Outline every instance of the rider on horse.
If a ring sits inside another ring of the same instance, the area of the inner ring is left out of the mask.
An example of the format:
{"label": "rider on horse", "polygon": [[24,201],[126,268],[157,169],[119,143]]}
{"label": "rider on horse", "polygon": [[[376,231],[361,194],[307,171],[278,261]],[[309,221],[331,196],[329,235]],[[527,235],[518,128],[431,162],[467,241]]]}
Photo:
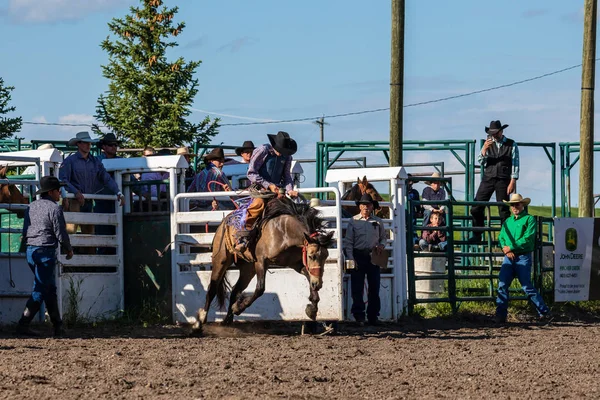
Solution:
{"label": "rider on horse", "polygon": [[[247,174],[248,178],[252,183],[251,188],[271,192],[281,198],[286,194],[293,198],[298,196],[298,192],[293,189],[293,179],[291,173],[292,156],[297,150],[297,142],[291,138],[287,132],[279,131],[276,135],[268,134],[270,144],[264,144],[258,147],[253,151]],[[256,221],[263,213],[265,206],[265,199],[261,197],[255,197],[247,210],[247,217],[243,229],[238,230],[235,250],[242,254],[248,246],[250,232]]]}

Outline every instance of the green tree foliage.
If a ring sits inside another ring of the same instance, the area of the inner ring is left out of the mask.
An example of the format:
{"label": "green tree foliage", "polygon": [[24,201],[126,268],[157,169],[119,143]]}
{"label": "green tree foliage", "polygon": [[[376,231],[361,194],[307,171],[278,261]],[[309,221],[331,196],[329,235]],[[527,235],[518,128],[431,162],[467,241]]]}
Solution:
{"label": "green tree foliage", "polygon": [[15,133],[21,130],[22,122],[22,117],[5,117],[4,115],[15,111],[16,107],[8,105],[11,99],[11,93],[14,88],[13,86],[5,86],[3,78],[0,77],[0,139],[10,138]]}
{"label": "green tree foliage", "polygon": [[190,144],[198,140],[206,144],[217,132],[219,119],[212,121],[207,116],[201,123],[191,123],[186,118],[192,113],[189,109],[198,90],[198,81],[193,76],[201,61],[192,61],[186,62],[181,56],[172,63],[167,60],[167,50],[179,45],[172,39],[181,33],[185,26],[184,22],[174,23],[173,18],[178,11],[178,7],[168,8],[162,5],[162,0],[140,0],[140,7],[130,7],[130,13],[123,19],[115,18],[108,24],[113,40],[109,37],[100,45],[109,55],[109,65],[102,66],[104,77],[110,80],[108,92],[99,96],[95,117],[129,145],[140,147],[149,145],[157,147]]}

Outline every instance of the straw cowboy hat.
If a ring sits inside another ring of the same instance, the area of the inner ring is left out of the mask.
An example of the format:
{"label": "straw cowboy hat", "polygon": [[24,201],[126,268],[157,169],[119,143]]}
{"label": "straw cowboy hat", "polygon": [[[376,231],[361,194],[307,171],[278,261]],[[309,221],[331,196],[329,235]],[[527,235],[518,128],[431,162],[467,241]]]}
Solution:
{"label": "straw cowboy hat", "polygon": [[47,143],[40,145],[37,149],[37,150],[41,150],[54,149],[54,148],[53,144],[49,143]]}
{"label": "straw cowboy hat", "polygon": [[530,204],[531,200],[530,198],[523,198],[521,194],[515,193],[511,195],[509,201],[503,200],[504,203],[509,204],[515,204],[522,203],[526,206]]}
{"label": "straw cowboy hat", "polygon": [[494,134],[507,128],[510,125],[506,124],[502,125],[501,121],[500,120],[490,121],[490,125],[489,127],[485,127],[485,132],[489,134]]}
{"label": "straw cowboy hat", "polygon": [[292,139],[287,132],[280,131],[275,135],[271,134],[267,134],[270,142],[274,149],[279,153],[285,156],[290,156],[296,153],[297,149],[297,145],[296,141]]}
{"label": "straw cowboy hat", "polygon": [[179,155],[185,156],[186,155],[192,157],[197,156],[194,154],[190,153],[189,149],[186,145],[185,147],[181,147],[177,148],[176,154]]}
{"label": "straw cowboy hat", "polygon": [[97,143],[99,139],[92,139],[90,136],[89,132],[78,132],[75,137],[69,140],[68,142],[68,146],[73,146],[80,142],[89,143]]}
{"label": "straw cowboy hat", "polygon": [[237,147],[235,150],[235,153],[240,157],[243,152],[252,151],[256,148],[253,142],[251,141],[244,141],[241,147]]}
{"label": "straw cowboy hat", "polygon": [[374,200],[373,199],[370,194],[366,193],[364,193],[359,200],[355,201],[355,203],[358,207],[361,204],[372,204],[374,209],[378,209],[379,205],[378,201]]}
{"label": "straw cowboy hat", "polygon": [[[435,172],[430,176],[433,178],[441,178],[441,177],[440,173],[436,172]],[[425,181],[425,184],[429,185],[433,183],[435,183],[430,181]],[[437,183],[441,183],[438,181],[434,182]]]}
{"label": "straw cowboy hat", "polygon": [[101,146],[111,144],[115,144],[119,145],[123,142],[119,140],[118,140],[114,134],[109,132],[110,133],[105,134],[97,143],[97,147],[101,149]]}
{"label": "straw cowboy hat", "polygon": [[59,179],[53,176],[45,176],[40,179],[40,190],[36,191],[35,195],[38,195],[46,193],[52,190],[58,189],[63,186],[66,186],[66,183],[63,183],[59,181]]}

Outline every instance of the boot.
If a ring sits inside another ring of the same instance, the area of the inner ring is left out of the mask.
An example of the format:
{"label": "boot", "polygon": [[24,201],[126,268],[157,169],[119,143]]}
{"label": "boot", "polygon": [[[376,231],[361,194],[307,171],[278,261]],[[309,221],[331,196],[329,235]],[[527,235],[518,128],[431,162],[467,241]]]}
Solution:
{"label": "boot", "polygon": [[53,332],[55,337],[59,337],[64,335],[64,330],[62,327],[63,324],[60,315],[60,311],[56,295],[49,298],[46,302],[46,306],[49,316],[54,328]]}
{"label": "boot", "polygon": [[245,252],[247,249],[249,244],[250,238],[250,231],[248,230],[241,230],[236,233],[237,242],[236,240],[235,250],[241,254]]}
{"label": "boot", "polygon": [[19,321],[16,329],[16,333],[20,335],[29,336],[40,336],[37,332],[31,330],[29,326],[31,322],[39,310],[40,310],[41,304],[40,302],[36,302],[31,296],[27,302],[22,316]]}

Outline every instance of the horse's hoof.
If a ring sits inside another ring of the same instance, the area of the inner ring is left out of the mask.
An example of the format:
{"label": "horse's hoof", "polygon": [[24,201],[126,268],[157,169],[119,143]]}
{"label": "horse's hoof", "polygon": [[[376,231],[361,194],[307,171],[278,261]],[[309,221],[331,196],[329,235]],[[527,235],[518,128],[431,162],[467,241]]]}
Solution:
{"label": "horse's hoof", "polygon": [[318,308],[311,304],[307,304],[305,310],[306,315],[312,320],[316,320]]}
{"label": "horse's hoof", "polygon": [[199,320],[190,326],[192,327],[188,333],[189,336],[202,336],[203,332],[203,324]]}
{"label": "horse's hoof", "polygon": [[198,311],[197,320],[200,324],[205,324],[207,321],[207,312],[203,309],[202,309]]}
{"label": "horse's hoof", "polygon": [[308,321],[303,323],[301,331],[302,336],[303,335],[312,335],[316,334],[317,330],[317,323],[314,321]]}
{"label": "horse's hoof", "polygon": [[232,305],[231,309],[234,315],[235,315],[239,316],[242,312],[243,311],[241,307],[241,305],[242,301],[237,301]]}

